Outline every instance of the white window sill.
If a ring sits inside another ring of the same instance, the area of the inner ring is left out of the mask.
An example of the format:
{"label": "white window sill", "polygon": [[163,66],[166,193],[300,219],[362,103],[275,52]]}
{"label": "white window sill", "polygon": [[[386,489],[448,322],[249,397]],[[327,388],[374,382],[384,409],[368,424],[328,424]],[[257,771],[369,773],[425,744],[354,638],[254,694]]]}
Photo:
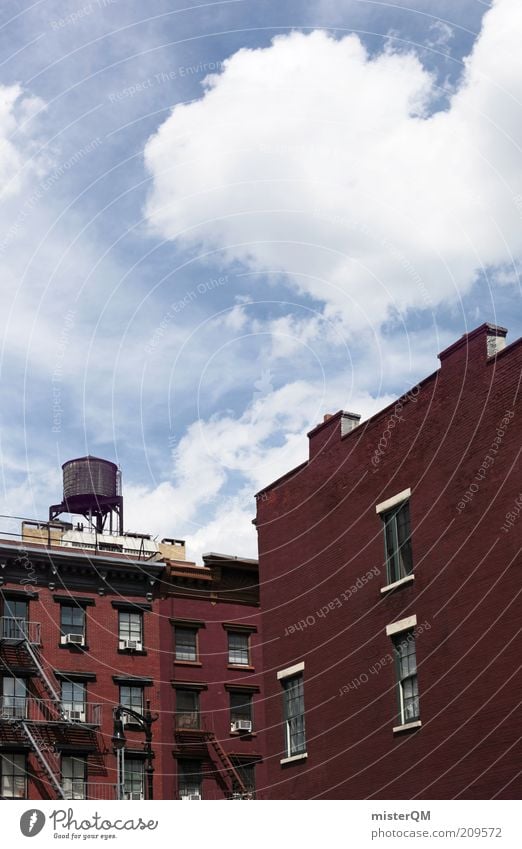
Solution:
{"label": "white window sill", "polygon": [[283,765],[288,763],[295,762],[306,759],[308,756],[306,752],[305,753],[301,753],[296,755],[284,758],[280,760],[280,764]]}
{"label": "white window sill", "polygon": [[380,588],[380,593],[383,594],[391,591],[397,588],[414,582],[415,574],[410,574],[392,583]]}
{"label": "white window sill", "polygon": [[421,727],[422,723],[420,720],[412,722],[393,727],[393,733],[398,733],[411,730],[417,728]]}

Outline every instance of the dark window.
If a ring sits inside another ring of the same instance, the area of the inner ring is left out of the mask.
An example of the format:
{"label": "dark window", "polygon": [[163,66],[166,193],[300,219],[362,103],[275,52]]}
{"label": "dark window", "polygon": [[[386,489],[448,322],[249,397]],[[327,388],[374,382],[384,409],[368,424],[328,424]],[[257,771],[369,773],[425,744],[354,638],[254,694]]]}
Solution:
{"label": "dark window", "polygon": [[199,729],[200,725],[199,704],[199,691],[188,689],[176,689],[176,727],[179,729]]}
{"label": "dark window", "polygon": [[85,757],[69,756],[62,757],[62,780],[65,799],[74,800],[86,799],[86,779],[87,765]]}
{"label": "dark window", "polygon": [[77,682],[63,681],[61,687],[61,693],[62,709],[69,719],[84,722],[86,718],[86,685],[82,682]]}
{"label": "dark window", "polygon": [[4,677],[2,688],[2,702],[0,718],[5,719],[21,719],[26,718],[26,685],[23,679],[12,677]]}
{"label": "dark window", "polygon": [[196,799],[201,798],[202,776],[201,764],[199,761],[185,760],[178,760],[178,787],[180,799]]}
{"label": "dark window", "polygon": [[61,605],[61,631],[62,635],[72,634],[85,638],[85,610],[81,607],[69,605]]}
{"label": "dark window", "polygon": [[234,665],[249,665],[249,634],[229,631],[228,634],[228,663]]}
{"label": "dark window", "polygon": [[[121,644],[125,640],[135,644],[133,648],[141,648],[143,644],[143,615],[139,612],[135,612],[119,611],[119,639]],[[120,648],[125,648],[126,646],[120,644]]]}
{"label": "dark window", "polygon": [[28,602],[24,600],[6,599],[4,603],[4,614],[2,620],[2,637],[6,639],[21,639],[25,637],[27,633],[27,629],[26,624],[28,620]]}
{"label": "dark window", "polygon": [[124,766],[124,798],[127,800],[139,800],[144,799],[144,764],[142,759],[132,758],[125,757]]}
{"label": "dark window", "polygon": [[287,757],[289,757],[306,752],[305,725],[304,696],[303,674],[298,675],[282,679],[284,694],[285,740]]}
{"label": "dark window", "polygon": [[198,634],[197,629],[175,626],[175,658],[179,661],[191,661],[196,662],[198,657],[197,646],[197,642]]}
{"label": "dark window", "polygon": [[409,502],[407,500],[392,510],[381,515],[384,523],[386,561],[388,582],[393,583],[412,573],[413,567],[411,541]]}
{"label": "dark window", "polygon": [[231,723],[239,721],[248,721],[252,722],[252,694],[239,691],[230,691],[230,715]]}
{"label": "dark window", "polygon": [[26,798],[26,756],[23,754],[6,754],[0,756],[1,797],[6,798],[11,798],[22,799]]}
{"label": "dark window", "polygon": [[[247,799],[255,799],[256,786],[255,783],[255,764],[251,763],[242,763],[239,761],[235,761],[234,764],[235,768],[239,775],[246,790]],[[244,797],[244,791],[239,787],[237,787],[237,792]]]}
{"label": "dark window", "polygon": [[[140,714],[143,714],[144,694],[143,687],[139,686],[120,686],[120,704]],[[132,721],[131,716],[126,719],[124,714],[123,721]]]}
{"label": "dark window", "polygon": [[399,709],[399,720],[402,725],[419,719],[420,714],[419,707],[419,697],[417,673],[415,638],[413,630],[398,634],[393,640],[396,654],[397,681]]}

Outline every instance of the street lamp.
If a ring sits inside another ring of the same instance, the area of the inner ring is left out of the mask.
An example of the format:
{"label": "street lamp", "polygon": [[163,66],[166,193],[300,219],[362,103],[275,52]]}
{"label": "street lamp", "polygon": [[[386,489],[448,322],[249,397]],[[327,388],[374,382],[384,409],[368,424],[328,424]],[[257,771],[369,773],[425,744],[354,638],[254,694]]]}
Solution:
{"label": "street lamp", "polygon": [[152,723],[158,720],[159,715],[150,713],[150,701],[146,700],[146,713],[142,714],[120,704],[113,709],[113,735],[111,741],[117,757],[118,783],[118,799],[124,799],[124,757],[126,741],[123,725],[123,715],[129,716],[138,724],[145,735],[144,751],[146,756],[147,796],[149,800],[153,800],[153,778],[154,768],[152,763],[155,756],[152,747]]}

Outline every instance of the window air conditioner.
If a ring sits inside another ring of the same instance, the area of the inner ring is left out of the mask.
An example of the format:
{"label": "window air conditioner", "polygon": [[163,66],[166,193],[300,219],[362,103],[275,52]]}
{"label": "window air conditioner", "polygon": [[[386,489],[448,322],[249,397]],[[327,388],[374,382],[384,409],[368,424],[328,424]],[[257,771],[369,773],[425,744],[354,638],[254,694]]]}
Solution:
{"label": "window air conditioner", "polygon": [[236,720],[231,723],[231,732],[243,732],[252,733],[252,721],[248,720]]}
{"label": "window air conditioner", "polygon": [[69,633],[63,635],[61,639],[61,644],[69,644],[83,646],[85,642],[84,636],[80,634],[73,634]]}
{"label": "window air conditioner", "polygon": [[191,794],[193,795],[186,795],[181,797],[181,800],[201,800],[201,795],[195,794]]}
{"label": "window air conditioner", "polygon": [[85,722],[85,712],[78,710],[71,710],[67,709],[63,711],[63,715],[66,720],[74,721]]}
{"label": "window air conditioner", "polygon": [[142,651],[142,643],[138,641],[131,639],[120,639],[120,649],[124,650],[126,649],[136,651]]}

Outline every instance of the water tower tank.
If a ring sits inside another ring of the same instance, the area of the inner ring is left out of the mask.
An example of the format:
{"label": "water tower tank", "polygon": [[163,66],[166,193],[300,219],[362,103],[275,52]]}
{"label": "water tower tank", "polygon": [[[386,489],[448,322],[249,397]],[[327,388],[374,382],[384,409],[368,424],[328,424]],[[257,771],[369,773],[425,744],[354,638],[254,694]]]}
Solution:
{"label": "water tower tank", "polygon": [[88,496],[109,497],[115,497],[119,495],[118,477],[118,467],[110,461],[89,455],[71,460],[63,464],[63,493],[64,501],[70,501],[76,498]]}

